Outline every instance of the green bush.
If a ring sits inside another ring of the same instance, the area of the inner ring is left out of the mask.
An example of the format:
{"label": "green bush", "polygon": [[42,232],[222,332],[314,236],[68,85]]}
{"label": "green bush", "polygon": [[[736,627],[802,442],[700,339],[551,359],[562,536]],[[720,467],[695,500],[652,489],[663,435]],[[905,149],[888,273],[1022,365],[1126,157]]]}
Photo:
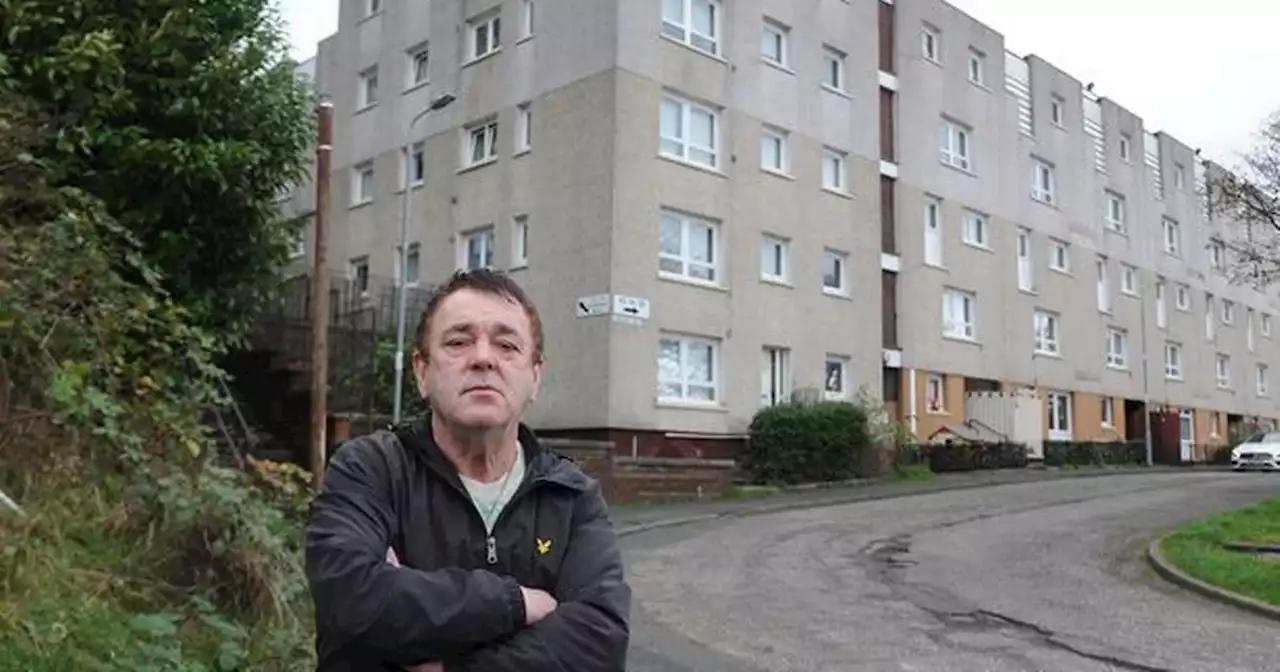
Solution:
{"label": "green bush", "polygon": [[1145,443],[1141,441],[1092,442],[1088,441],[1045,441],[1044,446],[1044,465],[1049,466],[1094,466],[1117,465],[1145,465],[1146,461]]}
{"label": "green bush", "polygon": [[868,412],[859,406],[848,402],[821,402],[810,404],[793,403],[761,409],[753,419],[744,466],[752,482],[759,484],[788,484],[849,479],[857,475],[859,455],[873,443],[868,428]]}

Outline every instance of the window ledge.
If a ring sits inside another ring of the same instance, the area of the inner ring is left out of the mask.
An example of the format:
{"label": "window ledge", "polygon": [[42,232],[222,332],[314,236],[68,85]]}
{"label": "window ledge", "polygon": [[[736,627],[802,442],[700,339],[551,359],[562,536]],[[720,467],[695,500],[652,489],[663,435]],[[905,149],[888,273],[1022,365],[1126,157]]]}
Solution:
{"label": "window ledge", "polygon": [[512,154],[512,158],[518,158],[522,157],[531,153],[532,149],[531,147],[524,147],[517,150]]}
{"label": "window ledge", "polygon": [[655,407],[665,409],[691,411],[701,411],[721,413],[728,413],[729,409],[723,404],[719,402],[704,402],[657,398],[654,403]]}
{"label": "window ledge", "polygon": [[995,253],[995,249],[988,245],[976,242],[962,241],[964,245],[974,249],[989,253]]}
{"label": "window ledge", "polygon": [[668,42],[707,58],[728,66],[728,60],[719,55],[696,47],[689,43],[660,32],[659,37]]}
{"label": "window ledge", "polygon": [[946,168],[950,170],[972,178],[978,178],[977,174],[973,170],[954,165],[954,164],[940,158],[939,163]]}
{"label": "window ledge", "polygon": [[497,163],[497,157],[493,157],[481,161],[463,166],[455,172],[460,175],[469,172]]}
{"label": "window ledge", "polygon": [[839,190],[824,186],[819,189],[825,193],[842,198],[852,200],[853,196],[851,193],[845,190]]}
{"label": "window ledge", "polygon": [[760,281],[762,283],[789,289],[795,289],[795,285],[789,281],[783,278],[765,276],[761,276]]}
{"label": "window ledge", "polygon": [[702,280],[672,273],[662,271],[658,271],[657,276],[659,280],[676,283],[709,290],[724,292],[728,293],[729,287],[716,282]]}
{"label": "window ledge", "polygon": [[712,175],[723,178],[728,179],[728,175],[720,169],[693,162],[682,158],[659,152],[657,155],[659,159],[681,166],[697,170]]}
{"label": "window ledge", "polygon": [[835,88],[825,83],[824,83],[819,86],[822,90],[837,96],[850,100],[852,100],[851,94],[844,90]]}
{"label": "window ledge", "polygon": [[406,95],[418,90],[426,87],[430,84],[430,80],[429,79],[419,82],[408,85],[402,92],[402,95]]}
{"label": "window ledge", "polygon": [[796,71],[787,65],[772,60],[762,55],[761,54],[760,60],[766,65],[772,68],[793,76],[796,76]]}
{"label": "window ledge", "polygon": [[1038,350],[1033,350],[1033,355],[1038,358],[1052,359],[1057,360],[1063,360],[1064,358],[1061,352],[1054,352]]}
{"label": "window ledge", "polygon": [[853,301],[853,297],[848,292],[841,290],[837,290],[825,287],[823,287],[822,292],[823,295],[829,297],[849,301]]}
{"label": "window ledge", "polygon": [[775,169],[762,166],[760,170],[763,173],[775,177],[787,180],[794,181],[796,180],[795,176]]}
{"label": "window ledge", "polygon": [[367,200],[352,204],[349,206],[349,210],[357,210],[365,207],[370,206],[374,203],[373,199]]}
{"label": "window ledge", "polygon": [[372,102],[374,103],[367,104],[356,109],[352,114],[353,117],[363,114],[378,107],[378,102]]}
{"label": "window ledge", "polygon": [[982,348],[981,342],[976,339],[943,334],[942,338],[943,340]]}
{"label": "window ledge", "polygon": [[471,58],[463,63],[460,67],[461,70],[489,59],[501,53],[502,47],[500,46],[482,55]]}

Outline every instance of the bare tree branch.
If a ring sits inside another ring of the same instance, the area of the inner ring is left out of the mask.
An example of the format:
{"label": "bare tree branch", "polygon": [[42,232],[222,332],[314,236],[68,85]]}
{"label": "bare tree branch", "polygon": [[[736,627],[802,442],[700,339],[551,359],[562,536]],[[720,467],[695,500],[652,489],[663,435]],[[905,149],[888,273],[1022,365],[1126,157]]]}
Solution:
{"label": "bare tree branch", "polygon": [[1205,200],[1211,223],[1222,228],[1224,234],[1221,238],[1230,251],[1226,260],[1225,273],[1231,282],[1263,289],[1280,280],[1280,114],[1272,116],[1258,132],[1255,147],[1242,158],[1243,165],[1233,170],[1210,165],[1202,196]]}

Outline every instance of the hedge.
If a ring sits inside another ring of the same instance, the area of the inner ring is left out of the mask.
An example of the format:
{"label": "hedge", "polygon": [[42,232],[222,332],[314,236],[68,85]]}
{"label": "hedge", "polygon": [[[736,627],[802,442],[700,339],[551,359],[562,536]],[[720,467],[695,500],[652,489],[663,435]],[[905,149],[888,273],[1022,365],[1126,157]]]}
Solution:
{"label": "hedge", "polygon": [[759,411],[753,419],[743,467],[752,482],[758,484],[789,484],[850,479],[858,475],[859,457],[872,443],[866,410],[849,402],[824,401],[813,403],[793,403],[769,407]]}
{"label": "hedge", "polygon": [[1050,466],[1133,465],[1146,465],[1146,450],[1144,441],[1127,441],[1101,442],[1045,441],[1044,446],[1044,465]]}
{"label": "hedge", "polygon": [[1027,445],[1007,442],[973,443],[957,442],[949,444],[934,444],[925,446],[928,453],[930,470],[936,473],[1017,468],[1027,467],[1028,461]]}

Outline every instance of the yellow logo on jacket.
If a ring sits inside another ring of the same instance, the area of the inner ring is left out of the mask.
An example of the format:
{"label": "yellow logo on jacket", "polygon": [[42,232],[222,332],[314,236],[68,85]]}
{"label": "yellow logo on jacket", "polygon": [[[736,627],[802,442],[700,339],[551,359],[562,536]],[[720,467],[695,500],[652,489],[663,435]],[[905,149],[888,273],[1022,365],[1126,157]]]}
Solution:
{"label": "yellow logo on jacket", "polygon": [[537,553],[540,555],[545,555],[549,553],[551,549],[552,543],[552,539],[539,539],[541,538],[535,540]]}

